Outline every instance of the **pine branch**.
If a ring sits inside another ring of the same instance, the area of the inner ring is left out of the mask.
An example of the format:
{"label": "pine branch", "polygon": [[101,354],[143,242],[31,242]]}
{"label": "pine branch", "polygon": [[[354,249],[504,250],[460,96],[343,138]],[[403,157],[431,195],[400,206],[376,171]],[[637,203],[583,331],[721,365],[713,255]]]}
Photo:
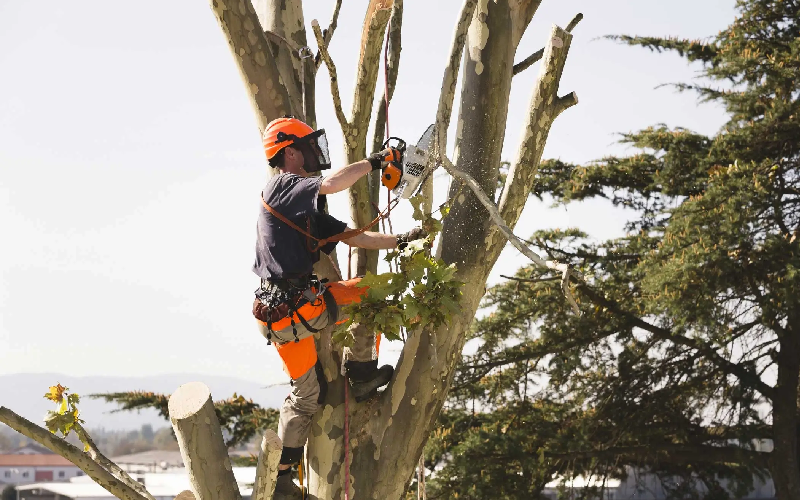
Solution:
{"label": "pine branch", "polygon": [[607,35],[602,38],[633,46],[641,46],[655,52],[673,51],[677,52],[680,56],[685,57],[690,61],[700,61],[705,63],[712,64],[716,62],[719,54],[716,46],[699,40],[692,40],[673,37],[662,38],[658,37],[646,37],[623,35]]}

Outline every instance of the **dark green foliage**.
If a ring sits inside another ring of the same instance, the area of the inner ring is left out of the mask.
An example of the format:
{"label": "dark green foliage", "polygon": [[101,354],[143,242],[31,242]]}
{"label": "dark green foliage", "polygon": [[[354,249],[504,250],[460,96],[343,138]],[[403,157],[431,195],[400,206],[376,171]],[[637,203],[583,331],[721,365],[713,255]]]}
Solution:
{"label": "dark green foliage", "polygon": [[17,493],[15,487],[11,485],[7,485],[2,491],[2,495],[0,498],[2,500],[16,500],[16,497]]}
{"label": "dark green foliage", "polygon": [[558,476],[624,477],[626,467],[638,467],[656,474],[672,498],[698,498],[697,485],[705,486],[707,500],[742,496],[751,488],[753,476],[774,472],[781,466],[753,446],[756,440],[774,437],[770,412],[782,397],[796,408],[797,385],[787,393],[774,384],[776,371],[798,376],[792,356],[800,356],[800,99],[800,1],[741,0],[735,22],[708,41],[619,36],[612,39],[658,51],[673,51],[704,66],[697,84],[677,84],[679,90],[697,90],[701,99],[722,104],[730,119],[714,137],[660,125],[622,135],[622,142],[639,151],[629,157],[608,157],[583,166],[552,160],[542,163],[532,195],[560,204],[600,197],[631,210],[631,221],[623,238],[595,243],[579,230],[539,231],[530,243],[552,258],[569,263],[588,277],[587,285],[573,284],[583,315],[572,315],[561,291],[559,278],[532,267],[521,269],[513,279],[490,290],[483,305],[492,312],[476,323],[471,336],[478,349],[463,360],[436,431],[425,452],[430,466],[439,466],[427,489],[445,498],[535,498],[543,484]]}
{"label": "dark green foliage", "polygon": [[[277,430],[279,410],[270,408],[263,408],[252,401],[234,393],[233,397],[228,399],[214,402],[215,410],[221,426],[226,434],[226,445],[230,447],[240,446],[268,428]],[[168,404],[169,396],[150,392],[138,391],[128,392],[90,395],[90,397],[103,399],[107,402],[113,402],[118,404],[119,408],[113,411],[127,411],[140,410],[146,408],[155,408],[164,419],[169,421]]]}

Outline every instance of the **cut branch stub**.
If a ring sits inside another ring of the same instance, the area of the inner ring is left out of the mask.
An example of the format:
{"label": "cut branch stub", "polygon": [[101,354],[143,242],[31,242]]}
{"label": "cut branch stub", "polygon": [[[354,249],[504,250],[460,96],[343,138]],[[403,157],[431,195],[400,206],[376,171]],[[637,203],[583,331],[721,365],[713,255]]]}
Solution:
{"label": "cut branch stub", "polygon": [[572,38],[571,34],[557,26],[553,26],[550,38],[544,52],[540,73],[531,97],[529,115],[523,129],[523,135],[516,158],[509,171],[499,204],[499,208],[502,218],[509,227],[513,228],[519,219],[533,184],[551,126],[557,116],[564,110],[577,103],[577,95],[573,92],[560,99],[557,94],[560,80],[567,57]]}
{"label": "cut branch stub", "polygon": [[269,428],[264,434],[261,442],[253,491],[251,498],[253,500],[270,500],[273,498],[280,458],[282,450],[282,444],[281,440],[275,432]]}
{"label": "cut branch stub", "polygon": [[260,130],[264,129],[270,121],[290,112],[289,93],[281,81],[278,69],[252,4],[250,1],[219,0],[211,0],[212,9],[229,43],[230,48],[245,85],[247,91],[257,115]]}
{"label": "cut branch stub", "polygon": [[170,418],[190,480],[193,492],[198,500],[240,500],[240,493],[235,478],[211,397],[210,391],[206,385],[199,382],[193,382],[180,386],[170,397],[168,406]]}

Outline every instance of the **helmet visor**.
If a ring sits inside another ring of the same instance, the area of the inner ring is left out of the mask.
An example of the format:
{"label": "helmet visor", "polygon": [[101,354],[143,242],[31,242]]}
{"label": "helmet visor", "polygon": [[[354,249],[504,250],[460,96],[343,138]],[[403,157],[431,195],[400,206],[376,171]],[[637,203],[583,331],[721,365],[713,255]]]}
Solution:
{"label": "helmet visor", "polygon": [[304,169],[308,172],[314,172],[329,169],[331,165],[328,143],[324,129],[320,129],[299,139],[295,143],[303,153],[305,161]]}

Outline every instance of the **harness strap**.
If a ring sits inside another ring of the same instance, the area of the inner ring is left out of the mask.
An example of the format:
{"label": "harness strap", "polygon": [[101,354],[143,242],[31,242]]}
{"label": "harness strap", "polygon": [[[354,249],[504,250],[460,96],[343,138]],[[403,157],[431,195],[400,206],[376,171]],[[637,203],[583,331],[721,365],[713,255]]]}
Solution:
{"label": "harness strap", "polygon": [[345,240],[363,233],[379,222],[383,218],[391,211],[392,206],[397,204],[398,198],[392,201],[383,212],[380,212],[376,218],[364,227],[357,229],[348,230],[330,237],[321,239],[314,236],[294,223],[269,205],[264,199],[262,193],[261,198],[263,206],[274,216],[292,228],[309,238],[317,241],[317,248],[323,247],[330,242],[337,242]]}

